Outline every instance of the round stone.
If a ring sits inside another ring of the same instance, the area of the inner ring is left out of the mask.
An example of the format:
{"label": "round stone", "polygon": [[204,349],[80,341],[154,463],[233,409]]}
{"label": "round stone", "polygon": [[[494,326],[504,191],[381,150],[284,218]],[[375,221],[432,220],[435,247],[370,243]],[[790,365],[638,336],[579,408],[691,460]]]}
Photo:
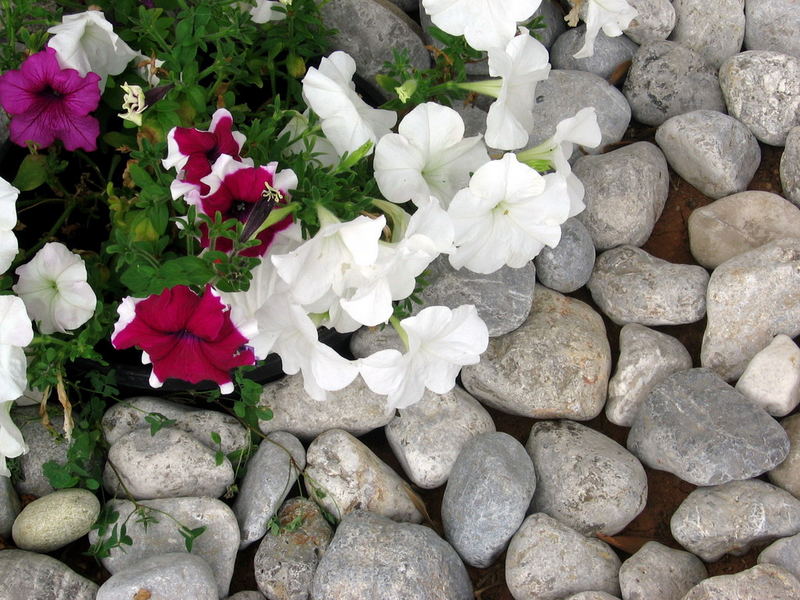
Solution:
{"label": "round stone", "polygon": [[567,220],[561,227],[561,239],[555,248],[545,247],[534,259],[537,277],[542,284],[551,289],[563,293],[570,293],[585,285],[591,276],[596,256],[594,243],[589,232],[581,221],[574,217]]}
{"label": "round stone", "polygon": [[745,47],[749,50],[771,50],[800,57],[800,37],[798,33],[800,29],[800,11],[796,0],[747,0],[746,5]]}
{"label": "round stone", "polygon": [[676,24],[669,38],[700,54],[714,69],[718,69],[724,60],[740,51],[745,34],[744,0],[715,0],[711,2],[704,0],[672,0],[676,15]]}
{"label": "round stone", "polygon": [[669,36],[675,25],[676,17],[674,8],[670,0],[628,0],[628,2],[638,13],[624,31],[625,35],[638,44],[664,40]]}
{"label": "round stone", "polygon": [[554,69],[587,71],[607,79],[624,63],[631,60],[638,46],[626,36],[607,37],[601,30],[594,42],[594,56],[583,58],[575,58],[574,56],[584,44],[586,25],[582,25],[578,27],[569,29],[557,38],[550,51],[550,61]]}
{"label": "round stone", "polygon": [[55,491],[28,504],[17,517],[13,524],[12,535],[15,543],[20,549],[41,552],[51,552],[87,534],[100,512],[100,504],[96,496],[85,489],[74,488]]}

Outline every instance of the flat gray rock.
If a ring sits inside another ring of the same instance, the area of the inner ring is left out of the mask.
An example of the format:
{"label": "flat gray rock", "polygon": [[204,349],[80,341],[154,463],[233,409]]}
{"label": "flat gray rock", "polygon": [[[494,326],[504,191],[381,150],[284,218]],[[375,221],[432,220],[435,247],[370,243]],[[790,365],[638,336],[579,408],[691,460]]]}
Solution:
{"label": "flat gray rock", "polygon": [[628,4],[637,10],[637,14],[624,31],[625,35],[638,44],[665,40],[674,28],[676,17],[674,8],[670,0],[628,0]]}
{"label": "flat gray rock", "polygon": [[603,534],[614,535],[622,530],[644,509],[647,498],[647,478],[641,463],[627,450],[605,435],[573,421],[541,421],[534,424],[525,447],[532,459],[537,481],[530,511],[545,513],[585,535]]}
{"label": "flat gray rock", "polygon": [[65,564],[47,555],[20,550],[7,549],[0,551],[0,580],[3,586],[2,595],[3,600],[95,600],[98,585],[76,573]]}
{"label": "flat gray rock", "polygon": [[785,460],[769,472],[768,475],[771,482],[793,494],[796,497],[800,498],[800,415],[795,414],[780,421],[790,441],[790,450]]}
{"label": "flat gray rock", "polygon": [[240,526],[241,538],[240,548],[242,549],[264,536],[267,531],[269,519],[275,514],[293,486],[306,464],[304,448],[297,438],[287,432],[272,432],[262,440],[256,453],[248,460],[246,474],[239,487],[239,492],[232,507]]}
{"label": "flat gray rock", "polygon": [[407,476],[417,486],[427,489],[435,488],[445,483],[457,458],[465,444],[478,434],[495,431],[495,425],[490,415],[476,399],[459,387],[455,387],[449,393],[439,395],[427,390],[420,401],[407,408],[399,410],[399,414],[385,428],[386,437],[389,444]]}
{"label": "flat gray rock", "polygon": [[676,23],[669,40],[677,42],[701,55],[714,69],[718,69],[724,60],[740,51],[745,34],[745,0],[717,0],[710,2],[703,0],[674,0],[673,5],[676,15]]}
{"label": "flat gray rock", "polygon": [[800,501],[784,490],[758,479],[732,481],[721,485],[699,488],[690,493],[674,513],[670,522],[670,528],[673,536],[683,547],[708,562],[716,561],[727,553],[742,555],[754,544],[767,542],[800,532]]}
{"label": "flat gray rock", "polygon": [[441,516],[445,536],[466,563],[479,568],[486,568],[495,562],[524,519],[536,486],[536,479],[532,462],[525,449],[516,439],[503,432],[490,432],[474,436],[464,447],[453,467],[442,499]]}
{"label": "flat gray rock", "polygon": [[578,159],[573,166],[573,171],[583,184],[585,189],[584,202],[587,208],[577,216],[587,229],[597,249],[604,250],[625,244],[640,246],[646,242],[663,210],[669,191],[669,175],[667,162],[664,155],[658,147],[648,142],[638,142],[604,154],[584,156]]}
{"label": "flat gray rock", "polygon": [[786,139],[784,151],[781,157],[779,170],[782,188],[785,197],[795,205],[800,207],[800,126],[790,129]]}
{"label": "flat gray rock", "polygon": [[379,515],[360,510],[346,516],[339,525],[334,538],[316,569],[311,597],[318,600],[395,600],[402,598],[425,600],[445,599],[450,600],[472,600],[473,596],[471,581],[463,564],[455,551],[430,528],[408,523],[397,523]]}
{"label": "flat gray rock", "polygon": [[709,276],[704,268],[694,265],[673,264],[658,258],[637,247],[624,245],[606,251],[597,258],[592,276],[587,285],[595,302],[605,315],[617,324],[638,323],[644,325],[678,325],[696,322],[704,316],[706,311],[706,292]]}
{"label": "flat gray rock", "polygon": [[800,349],[789,336],[778,334],[768,346],[753,357],[734,388],[741,393],[752,402],[760,406],[774,417],[784,417],[795,409],[800,402]]}
{"label": "flat gray rock", "polygon": [[789,450],[789,440],[783,428],[761,408],[754,405],[709,369],[693,369],[672,374],[655,386],[635,416],[627,440],[627,447],[645,464],[653,468],[670,472],[684,480],[699,486],[706,486],[755,477],[772,469],[786,458]]}
{"label": "flat gray rock", "polygon": [[538,285],[530,317],[520,328],[505,336],[492,339],[479,364],[463,367],[461,376],[464,387],[482,403],[507,413],[541,419],[554,418],[567,418],[575,420],[589,420],[598,415],[604,405],[611,362],[611,354],[602,317],[586,304]]}
{"label": "flat gray rock", "polygon": [[168,553],[148,557],[131,564],[113,575],[99,588],[96,600],[129,600],[136,597],[141,589],[148,591],[152,598],[190,598],[194,600],[219,600],[217,588],[213,573],[207,563],[200,556],[184,553]]}
{"label": "flat gray rock", "polygon": [[583,591],[601,591],[619,597],[620,591],[618,576],[620,562],[615,552],[605,543],[595,538],[586,537],[544,513],[535,513],[528,517],[511,540],[506,556],[505,572],[507,584],[515,600],[558,600]]}
{"label": "flat gray rock", "polygon": [[634,56],[623,90],[631,108],[634,118],[647,125],[658,126],[671,117],[696,110],[705,109],[722,112],[726,110],[716,71],[697,53],[675,42],[660,41],[643,44]]}
{"label": "flat gray rock", "polygon": [[586,71],[607,79],[624,63],[631,60],[636,50],[638,45],[626,36],[608,37],[600,30],[594,43],[594,53],[592,57],[582,58],[575,58],[574,55],[580,50],[584,43],[585,31],[585,24],[569,29],[557,38],[550,51],[550,61],[553,69]]}
{"label": "flat gray rock", "polygon": [[768,546],[758,555],[757,562],[761,564],[767,563],[776,565],[785,569],[800,580],[800,533],[795,535],[779,539]]}
{"label": "flat gray rock", "polygon": [[630,427],[637,411],[654,386],[673,373],[691,368],[692,364],[690,354],[680,341],[670,336],[638,324],[627,324],[621,329],[619,342],[620,354],[618,358],[616,371],[609,382],[608,393],[608,400],[605,407],[605,415],[611,422],[621,426]]}
{"label": "flat gray rock", "polygon": [[59,490],[35,500],[25,507],[14,522],[12,533],[15,544],[21,549],[40,552],[50,552],[60,548],[82,537],[88,533],[100,512],[100,503],[96,496],[88,490],[77,488]]}
{"label": "flat gray rock", "polygon": [[11,533],[13,523],[21,509],[21,503],[18,495],[11,482],[11,478],[7,477],[0,477],[0,537],[8,538]]}
{"label": "flat gray rock", "polygon": [[787,600],[800,597],[800,582],[787,571],[776,565],[759,565],[733,575],[722,575],[710,578],[697,585],[682,600],[719,600],[723,598],[733,600]]}
{"label": "flat gray rock", "polygon": [[735,55],[724,62],[719,71],[719,82],[729,113],[747,126],[760,141],[770,145],[784,146],[789,130],[800,124],[800,57],[764,50],[752,50]]}
{"label": "flat gray rock", "polygon": [[225,600],[266,600],[265,596],[259,592],[255,591],[241,591],[227,597]]}
{"label": "flat gray rock", "polygon": [[747,0],[745,36],[744,42],[747,50],[771,50],[800,57],[800,39],[797,34],[800,29],[800,15],[795,0]]}
{"label": "flat gray rock", "polygon": [[740,377],[751,358],[770,343],[775,335],[782,333],[792,338],[800,333],[800,239],[783,239],[760,247],[730,259],[716,268],[710,278],[707,294],[707,324],[701,346],[701,364],[713,369],[728,381]]}
{"label": "flat gray rock", "polygon": [[551,289],[563,293],[570,293],[582,287],[590,278],[596,256],[594,243],[590,234],[583,223],[574,216],[561,225],[561,239],[555,248],[545,247],[534,259],[537,277],[542,284]]}
{"label": "flat gray rock", "polygon": [[614,596],[605,592],[597,591],[585,591],[569,596],[564,600],[619,600],[618,596]]}
{"label": "flat gray rock", "polygon": [[708,574],[705,566],[702,561],[691,553],[673,549],[654,541],[650,541],[645,544],[620,566],[619,577],[622,595],[625,600],[681,600],[692,587],[707,578]]}
{"label": "flat gray rock", "polygon": [[11,417],[18,427],[30,451],[17,458],[21,477],[14,483],[18,494],[29,494],[37,496],[43,496],[55,490],[42,472],[42,467],[46,462],[53,461],[62,465],[66,463],[69,444],[63,436],[63,428],[64,422],[63,415],[57,414],[50,418],[50,422],[55,432],[61,432],[57,435],[42,425],[37,406],[27,406],[12,408]]}
{"label": "flat gray rock", "polygon": [[679,175],[705,195],[717,199],[746,189],[760,163],[761,153],[757,140],[746,126],[732,117],[719,112],[708,110],[697,110],[672,117],[663,123],[656,132],[656,142],[664,153],[669,164]]}

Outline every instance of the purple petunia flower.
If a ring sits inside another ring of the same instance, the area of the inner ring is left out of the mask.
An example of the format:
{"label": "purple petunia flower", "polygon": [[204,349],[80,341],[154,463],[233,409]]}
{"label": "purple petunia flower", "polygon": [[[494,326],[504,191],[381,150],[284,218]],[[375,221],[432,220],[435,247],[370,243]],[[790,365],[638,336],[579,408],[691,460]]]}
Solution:
{"label": "purple petunia flower", "polygon": [[100,100],[99,75],[89,72],[84,78],[74,69],[60,69],[54,49],[48,48],[28,57],[17,70],[11,70],[0,76],[0,103],[11,116],[10,139],[21,147],[31,140],[41,148],[49,146],[57,139],[61,140],[67,150],[83,149],[87,151],[94,151],[100,130],[98,121],[88,114],[97,108]]}

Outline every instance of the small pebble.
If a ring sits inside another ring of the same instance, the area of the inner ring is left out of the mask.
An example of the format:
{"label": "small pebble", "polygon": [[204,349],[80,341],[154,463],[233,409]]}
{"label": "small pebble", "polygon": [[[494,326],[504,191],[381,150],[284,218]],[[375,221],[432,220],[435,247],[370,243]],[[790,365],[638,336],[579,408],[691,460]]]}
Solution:
{"label": "small pebble", "polygon": [[50,552],[82,537],[88,533],[100,512],[100,503],[96,496],[88,490],[77,488],[55,491],[28,504],[17,517],[13,524],[12,535],[15,543],[20,549],[41,552]]}
{"label": "small pebble", "polygon": [[791,413],[800,402],[800,348],[787,336],[778,334],[768,346],[755,355],[736,384],[735,389],[754,403],[762,407],[772,416],[781,417]]}
{"label": "small pebble", "polygon": [[574,216],[561,225],[561,239],[555,248],[545,247],[534,259],[537,277],[544,286],[561,293],[570,293],[585,285],[591,276],[596,256],[594,243],[590,234],[582,222]]}

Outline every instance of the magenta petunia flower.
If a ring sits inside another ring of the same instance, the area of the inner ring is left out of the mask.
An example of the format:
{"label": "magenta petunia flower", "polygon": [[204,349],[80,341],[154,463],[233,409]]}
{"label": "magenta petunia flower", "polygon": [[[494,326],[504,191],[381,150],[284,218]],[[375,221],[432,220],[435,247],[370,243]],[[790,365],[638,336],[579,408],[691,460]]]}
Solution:
{"label": "magenta petunia flower", "polygon": [[143,351],[142,359],[145,364],[152,363],[150,383],[153,387],[160,387],[166,379],[171,377],[194,383],[206,380],[214,381],[220,386],[222,393],[231,393],[233,389],[230,372],[235,367],[254,364],[256,358],[251,348],[246,347],[248,339],[232,322],[228,309],[211,286],[207,286],[203,294],[199,295],[186,286],[179,285],[145,299],[125,298],[118,308],[119,317],[110,341],[117,350],[136,346]]}
{"label": "magenta petunia flower", "polygon": [[42,148],[49,146],[57,139],[61,140],[67,150],[83,149],[87,151],[94,151],[100,130],[98,121],[88,114],[96,109],[100,100],[99,75],[89,72],[84,78],[74,68],[60,69],[54,49],[48,48],[28,57],[17,70],[6,71],[0,78],[0,103],[11,116],[10,139],[17,144],[23,146],[30,141]]}

